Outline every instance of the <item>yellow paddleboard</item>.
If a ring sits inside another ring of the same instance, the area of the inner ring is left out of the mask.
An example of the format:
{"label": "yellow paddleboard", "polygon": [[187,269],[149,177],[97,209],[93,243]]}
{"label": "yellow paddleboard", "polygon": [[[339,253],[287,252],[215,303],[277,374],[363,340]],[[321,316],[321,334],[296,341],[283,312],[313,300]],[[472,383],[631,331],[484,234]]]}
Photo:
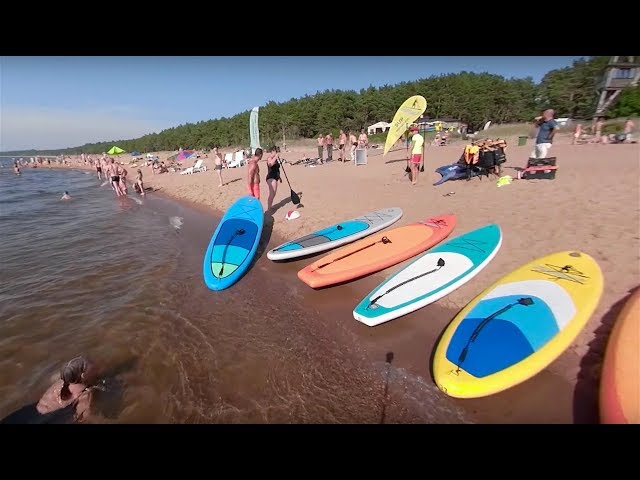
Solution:
{"label": "yellow paddleboard", "polygon": [[454,319],[444,332],[436,350],[433,363],[434,378],[440,390],[453,397],[464,398],[482,397],[505,390],[530,378],[544,369],[568,348],[588,321],[596,307],[603,291],[603,278],[600,268],[593,258],[584,253],[567,251],[554,254],[532,261],[500,279],[470,302]]}

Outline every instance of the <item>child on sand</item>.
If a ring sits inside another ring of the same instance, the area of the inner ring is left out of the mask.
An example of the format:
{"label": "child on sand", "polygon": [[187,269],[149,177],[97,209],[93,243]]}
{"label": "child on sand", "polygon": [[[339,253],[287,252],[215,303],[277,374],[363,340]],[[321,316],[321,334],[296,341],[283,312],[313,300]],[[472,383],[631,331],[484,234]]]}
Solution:
{"label": "child on sand", "polygon": [[261,159],[263,155],[263,150],[257,147],[253,156],[247,163],[247,185],[250,196],[251,195],[260,200],[260,185],[259,167],[258,163]]}

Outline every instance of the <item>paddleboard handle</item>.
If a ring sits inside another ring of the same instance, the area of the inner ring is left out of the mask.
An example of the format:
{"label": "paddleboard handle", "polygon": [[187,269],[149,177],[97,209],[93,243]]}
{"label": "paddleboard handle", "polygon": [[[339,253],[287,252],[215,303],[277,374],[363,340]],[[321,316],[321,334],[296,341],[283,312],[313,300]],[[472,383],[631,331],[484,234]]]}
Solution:
{"label": "paddleboard handle", "polygon": [[459,373],[463,362],[464,362],[467,356],[469,348],[472,342],[474,342],[483,328],[492,320],[517,305],[529,306],[534,304],[533,298],[528,297],[524,297],[519,299],[515,302],[506,306],[487,317],[480,322],[471,334],[467,343],[461,352],[459,356],[455,373]]}
{"label": "paddleboard handle", "polygon": [[371,300],[367,309],[371,308],[378,300],[387,294],[400,287],[415,280],[438,271],[445,266],[445,262],[443,258],[439,258],[437,262],[437,267],[431,270],[406,280],[393,287]]}
{"label": "paddleboard handle", "polygon": [[386,244],[392,243],[390,239],[385,236],[383,236],[381,240],[372,243],[354,251],[339,257],[331,261],[324,264],[318,266],[312,271],[316,271],[329,265],[337,261],[348,257],[354,254],[371,247],[379,243]]}

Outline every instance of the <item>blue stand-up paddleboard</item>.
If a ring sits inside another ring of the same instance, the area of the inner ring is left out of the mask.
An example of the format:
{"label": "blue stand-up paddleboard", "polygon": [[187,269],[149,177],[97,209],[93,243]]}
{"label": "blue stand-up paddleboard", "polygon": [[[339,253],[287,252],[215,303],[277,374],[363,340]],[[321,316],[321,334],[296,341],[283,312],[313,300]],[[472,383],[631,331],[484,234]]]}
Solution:
{"label": "blue stand-up paddleboard", "polygon": [[221,220],[212,237],[205,254],[203,265],[203,272],[205,284],[212,290],[222,290],[229,287],[238,281],[246,271],[255,255],[262,232],[264,220],[263,210],[260,201],[251,196],[244,196],[231,205]]}
{"label": "blue stand-up paddleboard", "polygon": [[355,319],[369,326],[375,326],[419,309],[438,300],[466,283],[476,275],[494,258],[502,243],[502,234],[498,225],[490,224],[447,241],[430,250],[380,284],[357,305],[353,312]]}

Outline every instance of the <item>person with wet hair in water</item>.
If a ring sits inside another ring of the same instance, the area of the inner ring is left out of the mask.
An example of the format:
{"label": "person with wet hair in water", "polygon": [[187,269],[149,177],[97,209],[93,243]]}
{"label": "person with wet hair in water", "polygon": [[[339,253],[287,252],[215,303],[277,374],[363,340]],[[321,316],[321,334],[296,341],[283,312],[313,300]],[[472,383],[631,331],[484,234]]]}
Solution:
{"label": "person with wet hair in water", "polygon": [[95,379],[95,368],[92,362],[84,357],[80,356],[68,361],[60,372],[60,379],[56,380],[42,396],[38,402],[24,407],[5,418],[0,423],[17,423],[24,424],[81,422],[87,418],[89,414],[92,392],[92,386]]}

